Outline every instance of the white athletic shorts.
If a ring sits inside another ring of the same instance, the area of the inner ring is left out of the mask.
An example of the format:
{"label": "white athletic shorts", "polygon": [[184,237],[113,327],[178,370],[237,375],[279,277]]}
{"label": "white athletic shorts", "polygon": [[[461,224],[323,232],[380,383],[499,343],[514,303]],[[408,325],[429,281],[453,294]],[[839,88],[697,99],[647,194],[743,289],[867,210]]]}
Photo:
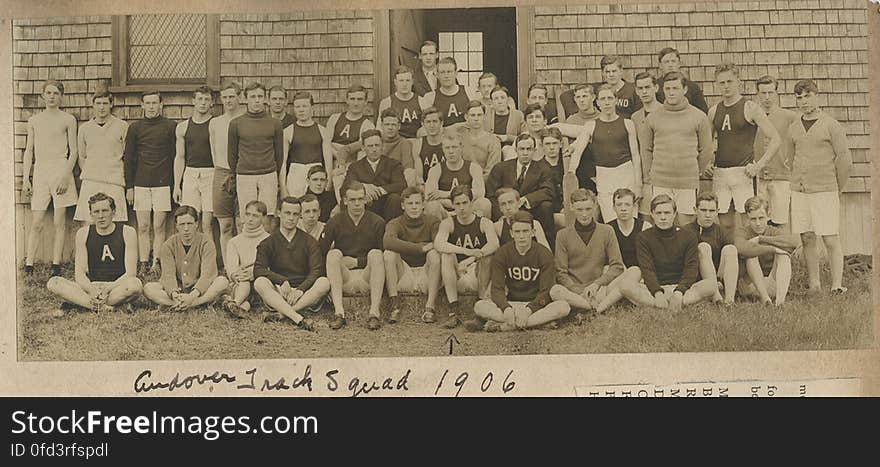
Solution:
{"label": "white athletic shorts", "polygon": [[122,186],[101,182],[89,180],[83,180],[81,186],[78,203],[74,215],[74,220],[78,221],[91,222],[90,210],[88,202],[89,198],[95,194],[101,192],[111,197],[115,203],[115,211],[113,220],[117,222],[126,222],[128,219],[128,213],[127,204],[125,196],[125,188]]}
{"label": "white athletic shorts", "polygon": [[183,176],[182,184],[181,205],[187,205],[193,207],[200,212],[213,212],[213,181],[215,169],[211,167],[204,168],[186,167]]}
{"label": "white athletic shorts", "polygon": [[792,233],[799,234],[806,232],[812,232],[819,236],[834,235],[839,235],[840,211],[839,195],[837,191],[830,191],[811,193],[804,193],[791,191],[791,223]]}
{"label": "white athletic shorts", "polygon": [[768,202],[769,210],[768,214],[773,223],[780,224],[788,224],[790,219],[791,199],[790,181],[786,180],[767,180],[758,178],[757,183],[757,195],[764,199]]}
{"label": "white athletic shorts", "polygon": [[[467,266],[463,274],[458,274],[457,288],[458,293],[479,293],[479,283],[477,275],[477,261],[475,261]],[[458,269],[456,269],[457,273],[458,273]]]}
{"label": "white athletic shorts", "polygon": [[596,166],[596,174],[597,200],[605,223],[608,223],[616,219],[616,214],[613,208],[613,195],[614,191],[620,188],[626,188],[633,190],[635,186],[635,181],[633,165],[632,161],[628,161],[618,166],[612,168]]}
{"label": "white athletic shorts", "polygon": [[267,214],[271,215],[275,215],[278,193],[278,174],[274,171],[267,174],[257,175],[244,175],[240,174],[236,175],[236,189],[239,206],[239,212],[244,214],[247,203],[253,200],[259,200],[266,204],[267,208]]}
{"label": "white athletic shorts", "polygon": [[718,213],[723,214],[728,213],[731,201],[733,200],[736,212],[745,213],[745,202],[754,195],[752,178],[747,175],[744,167],[738,167],[722,168],[718,167],[714,169],[713,184],[713,190],[718,199]]}
{"label": "white athletic shorts", "polygon": [[301,197],[306,193],[308,186],[308,172],[311,167],[324,165],[320,163],[305,164],[291,163],[288,172],[286,182],[285,180],[286,186],[289,196],[296,197]]}
{"label": "white athletic shorts", "polygon": [[362,268],[360,269],[348,269],[344,275],[343,284],[343,295],[361,295],[370,293],[369,277],[366,273],[366,268]]}
{"label": "white athletic shorts", "polygon": [[171,191],[169,186],[153,187],[135,187],[134,188],[134,211],[146,211],[167,212],[171,212]]}
{"label": "white athletic shorts", "polygon": [[652,186],[652,198],[662,194],[668,194],[673,200],[675,202],[677,213],[687,215],[695,215],[696,193],[696,189],[690,189],[668,188],[664,187]]}
{"label": "white athletic shorts", "polygon": [[[33,172],[31,207],[32,211],[46,211],[51,200],[55,208],[64,208],[76,205],[78,201],[77,191],[72,172],[66,169],[67,160],[65,156],[64,158],[38,162],[34,167]],[[60,173],[66,179],[68,188],[62,195],[56,192],[61,180]]]}
{"label": "white athletic shorts", "polygon": [[405,263],[407,262],[400,260],[403,265],[403,272],[399,275],[398,282],[398,291],[402,293],[419,293],[423,294],[427,293],[428,288],[427,269],[426,267],[412,267]]}

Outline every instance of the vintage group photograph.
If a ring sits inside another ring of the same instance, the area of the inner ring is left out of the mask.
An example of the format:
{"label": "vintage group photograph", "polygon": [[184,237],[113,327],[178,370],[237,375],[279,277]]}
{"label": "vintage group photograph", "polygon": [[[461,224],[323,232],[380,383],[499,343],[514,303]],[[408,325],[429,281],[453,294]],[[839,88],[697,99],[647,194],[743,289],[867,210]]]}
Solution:
{"label": "vintage group photograph", "polygon": [[386,357],[863,349],[873,347],[871,155],[867,0],[766,0],[698,3],[552,4],[513,7],[304,11],[251,14],[191,13],[25,18],[12,20],[15,223],[18,361],[86,361]]}

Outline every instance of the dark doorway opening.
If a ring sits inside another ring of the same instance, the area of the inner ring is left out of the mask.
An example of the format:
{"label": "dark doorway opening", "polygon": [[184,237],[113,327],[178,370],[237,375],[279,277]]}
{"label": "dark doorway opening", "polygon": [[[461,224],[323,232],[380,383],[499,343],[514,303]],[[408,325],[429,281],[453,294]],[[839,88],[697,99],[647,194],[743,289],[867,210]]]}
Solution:
{"label": "dark doorway opening", "polygon": [[459,68],[459,82],[476,89],[478,75],[485,70],[497,75],[500,84],[508,88],[512,96],[516,96],[518,87],[517,60],[516,8],[459,8],[455,9],[428,9],[390,10],[390,62],[392,69],[399,65],[406,65],[415,69],[421,66],[418,57],[420,43],[429,39],[439,44],[440,57],[450,55],[456,58]]}

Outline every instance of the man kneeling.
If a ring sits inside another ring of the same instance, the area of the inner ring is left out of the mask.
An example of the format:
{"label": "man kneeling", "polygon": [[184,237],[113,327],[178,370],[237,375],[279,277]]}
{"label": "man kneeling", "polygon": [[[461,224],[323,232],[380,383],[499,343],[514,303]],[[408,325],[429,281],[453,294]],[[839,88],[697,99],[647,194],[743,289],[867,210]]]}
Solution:
{"label": "man kneeling", "polygon": [[644,283],[628,280],[619,285],[623,296],[637,305],[671,309],[677,312],[684,305],[690,305],[711,298],[717,290],[717,285],[713,280],[707,279],[696,281],[699,274],[698,238],[694,232],[675,226],[676,208],[675,203],[669,195],[660,194],[651,201],[651,212],[655,226],[640,233],[636,241],[637,257]]}
{"label": "man kneeling", "polygon": [[578,189],[570,195],[570,205],[575,217],[575,225],[558,231],[555,256],[558,284],[553,286],[550,291],[551,298],[555,300],[563,300],[573,307],[585,310],[594,309],[599,312],[603,312],[622,297],[619,286],[622,281],[630,280],[638,281],[640,276],[639,268],[634,268],[624,271],[624,266],[614,229],[606,224],[599,224],[594,220],[597,209],[597,198],[590,190]]}
{"label": "man kneeling", "polygon": [[132,312],[130,303],[142,290],[141,282],[136,278],[137,252],[137,237],[133,227],[113,222],[116,209],[115,200],[106,194],[99,192],[89,198],[88,203],[93,224],[79,229],[76,235],[75,250],[75,282],[58,276],[52,277],[47,284],[47,289],[63,300],[62,310],[71,304],[96,311],[112,311],[114,306],[123,305],[126,312]]}
{"label": "man kneeling", "polygon": [[533,216],[524,210],[513,215],[512,233],[513,241],[499,248],[492,258],[491,289],[491,300],[479,300],[474,307],[475,315],[487,320],[484,330],[489,331],[505,331],[535,327],[549,323],[565,317],[570,313],[570,306],[567,302],[559,300],[551,301],[550,291],[555,282],[556,271],[553,254],[545,247],[533,241]]}
{"label": "man kneeling", "polygon": [[[300,313],[306,309],[315,312],[319,311],[327,294],[330,290],[330,281],[325,277],[321,277],[323,260],[320,248],[316,240],[304,231],[297,227],[302,209],[301,199],[286,196],[281,202],[280,221],[279,227],[258,245],[254,267],[254,289],[269,307],[293,321],[304,330],[314,331],[314,322],[309,318],[304,318]],[[264,320],[279,316],[270,314]]]}
{"label": "man kneeling", "polygon": [[736,236],[736,243],[740,256],[745,262],[746,278],[741,279],[739,289],[741,295],[756,296],[764,303],[771,303],[771,298],[775,298],[776,307],[784,304],[792,276],[791,253],[799,244],[797,236],[787,233],[784,227],[768,225],[767,201],[758,197],[752,197],[745,202],[745,212],[748,220],[746,225],[740,227]]}
{"label": "man kneeling", "polygon": [[212,241],[207,235],[197,232],[198,218],[197,210],[190,206],[180,206],[174,213],[174,217],[177,233],[166,240],[160,249],[161,273],[159,281],[146,284],[143,291],[145,297],[155,303],[168,308],[172,311],[182,311],[190,308],[212,303],[227,290],[229,283],[226,277],[218,276],[215,247]]}

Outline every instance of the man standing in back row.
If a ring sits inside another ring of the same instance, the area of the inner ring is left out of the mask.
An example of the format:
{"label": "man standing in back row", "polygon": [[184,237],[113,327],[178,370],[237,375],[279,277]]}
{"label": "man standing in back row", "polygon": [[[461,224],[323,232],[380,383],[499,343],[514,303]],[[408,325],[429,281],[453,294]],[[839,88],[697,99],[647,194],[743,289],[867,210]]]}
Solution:
{"label": "man standing in back row", "polygon": [[229,170],[228,143],[228,131],[231,120],[241,115],[244,110],[240,106],[240,100],[241,88],[236,82],[228,82],[221,87],[220,98],[223,108],[223,114],[210,120],[208,128],[211,151],[214,168],[212,191],[213,213],[218,221],[220,233],[220,251],[225,259],[227,242],[235,235],[235,216],[237,209],[237,204],[230,180],[235,175]]}
{"label": "man standing in back row", "polygon": [[201,213],[202,232],[206,233],[213,240],[212,222],[213,203],[212,194],[214,170],[210,144],[209,128],[213,103],[213,96],[211,88],[202,85],[193,93],[193,115],[176,126],[176,154],[174,162],[174,177],[173,198],[178,204],[191,206]]}
{"label": "man standing in back row", "polygon": [[479,94],[457,83],[458,65],[453,57],[443,57],[437,66],[438,86],[436,90],[426,93],[420,102],[422,108],[437,107],[442,113],[445,127],[465,121],[466,108],[470,101],[479,100]]}
{"label": "man standing in back row", "polygon": [[[768,153],[767,148],[773,138],[759,128],[755,137],[754,150],[756,162],[763,164],[763,169],[758,172],[757,179],[757,195],[767,201],[771,225],[778,226],[783,226],[790,231],[789,225],[791,202],[791,190],[790,185],[791,167],[787,165],[788,156],[785,152],[787,145],[782,143],[776,153]],[[757,91],[757,99],[762,111],[766,114],[779,135],[782,142],[789,140],[788,131],[791,124],[797,121],[798,115],[792,111],[779,107],[778,84],[776,79],[770,76],[763,76],[756,81]],[[769,161],[763,160],[769,157]]]}

